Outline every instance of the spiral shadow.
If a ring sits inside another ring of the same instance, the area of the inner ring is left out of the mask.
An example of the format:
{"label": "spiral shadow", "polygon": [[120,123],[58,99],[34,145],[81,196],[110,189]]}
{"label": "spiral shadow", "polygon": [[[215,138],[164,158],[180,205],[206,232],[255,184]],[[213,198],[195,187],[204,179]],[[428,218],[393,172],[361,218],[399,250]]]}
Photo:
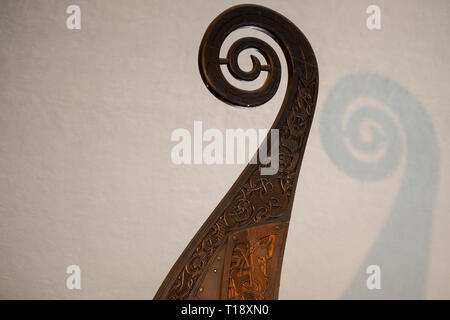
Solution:
{"label": "spiral shadow", "polygon": [[[340,80],[331,91],[325,102],[320,121],[321,141],[328,156],[338,168],[351,177],[364,181],[376,181],[386,178],[398,169],[401,157],[404,152],[406,159],[402,181],[393,205],[386,221],[364,260],[344,294],[344,298],[385,298],[418,299],[424,297],[425,293],[431,230],[439,176],[439,150],[433,125],[420,103],[412,94],[392,79],[372,73],[353,73]],[[387,113],[372,106],[364,106],[350,115],[346,126],[343,125],[343,117],[349,105],[359,97],[369,97],[377,100],[386,105],[399,121],[400,129]],[[382,278],[382,290],[368,290],[366,286],[367,275],[366,269],[371,264],[380,265]],[[356,151],[363,153],[375,152],[385,145],[385,151],[382,157],[373,163],[367,163],[356,157],[344,142],[346,139]],[[361,124],[368,121],[375,121],[379,127],[371,129],[371,140],[363,140],[360,135]],[[401,131],[404,135],[405,146],[402,147]]]}

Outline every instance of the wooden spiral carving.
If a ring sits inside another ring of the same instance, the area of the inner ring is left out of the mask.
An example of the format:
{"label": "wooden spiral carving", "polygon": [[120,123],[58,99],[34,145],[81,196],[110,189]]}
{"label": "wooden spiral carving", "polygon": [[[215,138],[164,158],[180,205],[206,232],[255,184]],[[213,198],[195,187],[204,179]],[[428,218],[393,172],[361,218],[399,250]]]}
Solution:
{"label": "wooden spiral carving", "polygon": [[[265,7],[254,5],[241,5],[230,8],[218,16],[209,26],[200,45],[199,56],[199,67],[202,78],[208,88],[216,97],[229,104],[244,107],[255,107],[269,101],[277,91],[281,76],[281,65],[276,53],[267,43],[257,38],[247,37],[237,40],[230,48],[226,57],[219,56],[221,46],[227,36],[236,29],[246,27],[255,28],[271,36],[283,50],[288,70],[288,81],[286,93],[280,110],[271,129],[279,129],[279,171],[273,175],[261,175],[262,164],[249,164],[188,245],[172,268],[156,294],[154,299],[277,299],[283,254],[299,171],[312,121],[318,92],[318,68],[314,53],[307,39],[297,27],[282,15]],[[268,72],[266,80],[261,88],[249,91],[236,88],[226,80],[220,68],[220,64],[226,64],[232,76],[240,80],[249,81],[256,79],[261,72]],[[253,67],[248,73],[240,68],[237,61],[239,53],[248,48],[256,48],[267,61],[263,66],[256,56],[251,56]],[[266,139],[270,147],[270,134]]]}

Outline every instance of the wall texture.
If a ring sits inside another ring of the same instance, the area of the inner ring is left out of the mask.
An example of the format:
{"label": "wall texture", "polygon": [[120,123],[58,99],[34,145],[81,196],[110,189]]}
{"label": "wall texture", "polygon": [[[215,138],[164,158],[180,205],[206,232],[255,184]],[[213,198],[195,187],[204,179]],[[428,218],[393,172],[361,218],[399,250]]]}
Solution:
{"label": "wall texture", "polygon": [[[217,100],[204,87],[197,68],[198,47],[206,27],[218,14],[239,1],[84,1],[29,1],[0,0],[0,298],[51,299],[96,298],[151,299],[175,260],[239,174],[244,165],[174,165],[171,160],[171,132],[178,127],[192,130],[194,120],[202,120],[204,128],[269,128],[281,103],[283,91],[266,105],[252,110],[233,109]],[[319,99],[299,181],[284,260],[280,292],[280,299],[327,298],[450,298],[450,167],[449,51],[450,1],[329,1],[323,0],[257,1],[285,15],[303,31],[316,51],[320,74]],[[372,264],[381,266],[382,290],[370,291],[365,287],[366,267]],[[81,7],[81,30],[66,29],[66,7],[72,3]],[[66,266],[74,264],[81,266],[81,290],[66,289]],[[366,29],[366,7],[376,3],[381,9],[381,30]]]}

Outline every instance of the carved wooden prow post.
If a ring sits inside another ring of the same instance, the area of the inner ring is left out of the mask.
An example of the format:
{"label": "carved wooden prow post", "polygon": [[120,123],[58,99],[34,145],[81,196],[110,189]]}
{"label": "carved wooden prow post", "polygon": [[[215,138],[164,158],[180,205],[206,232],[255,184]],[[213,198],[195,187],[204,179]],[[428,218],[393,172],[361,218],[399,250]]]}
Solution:
{"label": "carved wooden prow post", "polygon": [[[314,113],[318,90],[318,68],[314,53],[307,39],[297,27],[283,16],[267,8],[255,5],[239,5],[226,10],[211,23],[204,36],[199,49],[199,67],[202,78],[207,87],[217,98],[231,105],[246,107],[254,107],[269,101],[275,94],[279,86],[281,75],[280,61],[274,50],[265,42],[257,38],[247,37],[237,40],[230,48],[226,57],[219,56],[221,46],[227,36],[236,29],[246,27],[256,28],[272,37],[283,50],[288,69],[288,81],[286,93],[280,110],[271,129],[279,129],[279,169],[274,175],[261,175],[261,169],[268,166],[260,163],[248,164],[234,184],[191,241],[172,268],[156,294],[154,299],[277,299],[285,244],[296,187],[303,156]],[[258,90],[248,91],[234,87],[226,80],[221,70],[221,64],[226,64],[232,76],[240,80],[249,81],[256,79],[261,72],[268,73],[265,83]],[[263,65],[252,55],[253,69],[247,72],[240,69],[237,60],[240,51],[255,47],[263,56],[267,63]],[[270,133],[267,138],[268,153],[271,153]]]}

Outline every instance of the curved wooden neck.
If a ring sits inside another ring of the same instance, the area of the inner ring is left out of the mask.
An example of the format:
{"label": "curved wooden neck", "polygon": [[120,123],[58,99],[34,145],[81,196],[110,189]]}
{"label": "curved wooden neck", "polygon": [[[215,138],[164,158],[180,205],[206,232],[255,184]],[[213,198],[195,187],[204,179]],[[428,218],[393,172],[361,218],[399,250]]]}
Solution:
{"label": "curved wooden neck", "polygon": [[[255,5],[241,5],[226,10],[213,21],[206,31],[199,50],[199,67],[202,78],[208,88],[216,97],[229,104],[245,107],[255,107],[269,101],[277,91],[280,81],[281,69],[279,60],[274,50],[262,40],[250,37],[237,40],[230,48],[226,58],[219,56],[222,43],[231,32],[241,27],[254,27],[270,35],[280,46],[285,56],[288,68],[288,85],[283,103],[272,127],[279,130],[279,169],[274,175],[263,175],[260,170],[266,166],[262,163],[248,164],[239,177],[188,245],[172,268],[156,294],[154,299],[277,299],[286,237],[300,168],[315,109],[318,91],[318,68],[314,53],[308,41],[298,28],[283,16],[267,8]],[[226,64],[231,74],[239,80],[252,81],[262,72],[269,72],[266,80],[261,88],[251,91],[241,90],[228,83],[221,71],[220,64]],[[253,69],[247,72],[241,70],[237,64],[237,57],[241,51],[248,48],[256,48],[264,57],[267,64],[262,64],[252,55]],[[269,133],[267,140],[269,154],[273,153],[270,147],[271,137]]]}

